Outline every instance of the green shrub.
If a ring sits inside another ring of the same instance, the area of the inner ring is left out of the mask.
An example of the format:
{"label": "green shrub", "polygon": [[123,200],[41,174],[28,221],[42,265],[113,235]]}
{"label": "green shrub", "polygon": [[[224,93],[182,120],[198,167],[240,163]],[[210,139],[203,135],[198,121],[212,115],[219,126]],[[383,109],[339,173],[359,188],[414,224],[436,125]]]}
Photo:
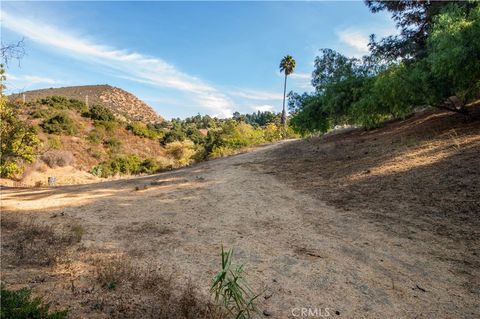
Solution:
{"label": "green shrub", "polygon": [[43,122],[41,126],[46,133],[55,134],[62,134],[73,135],[77,133],[78,131],[77,125],[75,123],[69,116],[63,113],[58,114],[51,117],[47,120]]}
{"label": "green shrub", "polygon": [[101,105],[96,104],[91,106],[88,110],[88,111],[83,113],[82,116],[91,118],[92,119],[98,121],[106,121],[106,122],[115,120],[115,117],[111,110]]}
{"label": "green shrub", "polygon": [[194,145],[192,141],[188,140],[182,141],[175,141],[166,145],[165,147],[167,154],[171,156],[175,161],[178,166],[182,166],[189,165],[193,161],[193,157],[195,153]]}
{"label": "green shrub", "polygon": [[35,110],[30,113],[30,116],[35,119],[47,119],[50,115],[51,117],[51,111],[46,109],[41,109],[39,110]]}
{"label": "green shrub", "polygon": [[86,112],[88,108],[84,102],[74,99],[70,99],[60,96],[51,96],[38,100],[39,103],[43,105],[47,105],[53,108],[62,110],[66,109],[70,109],[77,110],[81,112]]}
{"label": "green shrub", "polygon": [[228,146],[215,146],[209,155],[209,158],[213,159],[221,157],[223,157],[234,154],[236,150]]}
{"label": "green shrub", "polygon": [[103,177],[107,177],[112,175],[121,174],[136,174],[140,173],[141,169],[141,165],[142,161],[137,155],[131,154],[117,157],[109,161],[104,162],[97,166],[92,169],[92,174]]}
{"label": "green shrub", "polygon": [[144,160],[140,159],[137,155],[132,154],[117,157],[108,161],[102,163],[92,168],[91,173],[96,176],[103,177],[113,176],[117,174],[142,174],[140,173],[151,174],[156,173],[162,170],[171,168],[172,164],[171,161],[165,158],[153,159],[149,158]]}
{"label": "green shrub", "polygon": [[104,139],[105,135],[105,128],[103,127],[97,127],[95,128],[89,132],[86,138],[89,141],[93,144],[99,144]]}
{"label": "green shrub", "polygon": [[134,122],[127,125],[127,130],[131,131],[134,135],[138,136],[152,139],[156,139],[160,137],[160,136],[159,132],[150,126],[145,125],[144,123],[138,122]]}
{"label": "green shrub", "polygon": [[120,148],[121,144],[121,142],[118,138],[112,137],[105,141],[105,143],[104,143],[111,152],[118,152]]}
{"label": "green shrub", "polygon": [[31,291],[26,288],[14,291],[2,288],[0,296],[1,309],[0,310],[0,318],[5,319],[59,319],[66,318],[67,314],[67,310],[52,312],[49,311],[50,305],[43,302],[42,298],[38,297],[34,298],[31,297]]}
{"label": "green shrub", "polygon": [[49,149],[58,150],[62,148],[62,142],[58,136],[53,136],[55,137],[50,138],[47,140],[47,144]]}
{"label": "green shrub", "polygon": [[164,168],[162,166],[157,160],[153,159],[145,159],[141,164],[140,172],[142,173],[149,174],[153,174],[158,172]]}
{"label": "green shrub", "polygon": [[3,94],[0,98],[0,138],[1,142],[0,155],[0,177],[10,177],[15,174],[19,174],[23,172],[23,164],[28,163],[32,163],[35,159],[35,151],[40,141],[34,128],[19,119],[17,114],[14,111],[15,106],[7,102]]}
{"label": "green shrub", "polygon": [[171,129],[167,131],[161,139],[160,141],[162,145],[164,145],[177,141],[184,141],[187,137],[185,133],[182,129],[182,125],[176,124]]}
{"label": "green shrub", "polygon": [[118,121],[114,120],[110,121],[94,121],[94,124],[95,128],[103,128],[105,132],[111,133],[115,131],[119,126],[120,123]]}

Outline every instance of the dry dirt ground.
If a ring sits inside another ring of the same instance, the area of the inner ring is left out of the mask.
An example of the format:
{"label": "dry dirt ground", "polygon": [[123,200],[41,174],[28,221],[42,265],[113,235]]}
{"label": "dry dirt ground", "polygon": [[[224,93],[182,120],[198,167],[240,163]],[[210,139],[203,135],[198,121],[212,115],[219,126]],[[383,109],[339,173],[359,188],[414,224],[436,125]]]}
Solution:
{"label": "dry dirt ground", "polygon": [[[342,318],[480,318],[480,176],[480,122],[464,123],[457,116],[444,113],[426,113],[372,132],[355,131],[318,139],[287,141],[257,149],[251,152],[203,163],[187,168],[151,176],[92,184],[43,189],[2,189],[2,282],[12,288],[27,286],[57,307],[69,307],[71,318],[147,317],[149,304],[142,301],[143,308],[133,305],[131,310],[114,311],[132,301],[122,295],[127,288],[121,285],[110,290],[101,286],[95,278],[100,260],[116,254],[122,262],[132,261],[171,275],[179,287],[190,281],[198,290],[197,294],[207,298],[211,278],[220,266],[219,254],[222,245],[235,248],[235,261],[246,264],[247,278],[255,291],[261,293],[258,303],[259,318],[264,310],[273,318],[298,318],[302,308],[309,308],[319,315]],[[32,218],[38,223],[65,230],[81,227],[84,231],[81,241],[66,249],[66,253],[51,266],[26,265],[16,262],[10,255],[14,249],[12,220]]]}

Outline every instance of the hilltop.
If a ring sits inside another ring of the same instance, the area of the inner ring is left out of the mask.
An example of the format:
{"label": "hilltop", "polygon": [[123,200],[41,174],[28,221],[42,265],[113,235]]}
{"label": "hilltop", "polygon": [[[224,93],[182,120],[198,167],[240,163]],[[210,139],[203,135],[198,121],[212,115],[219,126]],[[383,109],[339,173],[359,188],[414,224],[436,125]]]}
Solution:
{"label": "hilltop", "polygon": [[122,89],[108,85],[87,85],[83,86],[77,86],[43,89],[27,91],[20,94],[12,94],[9,99],[22,101],[25,94],[25,102],[32,102],[52,96],[61,96],[70,99],[74,99],[85,102],[87,98],[89,105],[97,104],[105,106],[113,112],[118,119],[126,121],[140,121],[146,123],[161,123],[164,119],[156,113],[151,107],[134,95]]}

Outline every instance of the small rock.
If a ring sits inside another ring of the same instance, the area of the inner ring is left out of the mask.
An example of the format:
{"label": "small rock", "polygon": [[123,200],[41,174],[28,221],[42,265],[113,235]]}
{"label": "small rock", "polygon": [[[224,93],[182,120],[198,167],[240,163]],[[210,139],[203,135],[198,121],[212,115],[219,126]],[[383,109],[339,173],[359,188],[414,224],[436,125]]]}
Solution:
{"label": "small rock", "polygon": [[273,282],[277,283],[277,281],[274,277]]}
{"label": "small rock", "polygon": [[264,297],[264,299],[268,299],[272,297],[273,293],[274,292],[268,291],[266,291]]}
{"label": "small rock", "polygon": [[338,310],[336,311],[335,312],[336,315],[340,315],[340,313]]}
{"label": "small rock", "polygon": [[271,316],[272,314],[272,312],[266,309],[263,311],[263,315],[266,316]]}

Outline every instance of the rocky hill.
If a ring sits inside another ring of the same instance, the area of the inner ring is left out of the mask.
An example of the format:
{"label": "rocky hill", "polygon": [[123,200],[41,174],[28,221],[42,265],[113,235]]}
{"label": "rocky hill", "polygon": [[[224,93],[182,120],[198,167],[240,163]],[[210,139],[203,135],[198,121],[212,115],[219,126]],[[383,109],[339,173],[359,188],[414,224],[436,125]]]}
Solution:
{"label": "rocky hill", "polygon": [[61,96],[88,102],[89,105],[96,104],[100,104],[108,108],[120,119],[128,121],[141,121],[145,123],[160,123],[164,119],[158,115],[151,107],[139,99],[134,95],[122,89],[108,85],[88,85],[86,86],[77,86],[57,88],[53,88],[27,91],[21,94],[10,95],[10,98],[16,100],[22,100],[24,94],[26,102],[33,101],[50,96]]}

